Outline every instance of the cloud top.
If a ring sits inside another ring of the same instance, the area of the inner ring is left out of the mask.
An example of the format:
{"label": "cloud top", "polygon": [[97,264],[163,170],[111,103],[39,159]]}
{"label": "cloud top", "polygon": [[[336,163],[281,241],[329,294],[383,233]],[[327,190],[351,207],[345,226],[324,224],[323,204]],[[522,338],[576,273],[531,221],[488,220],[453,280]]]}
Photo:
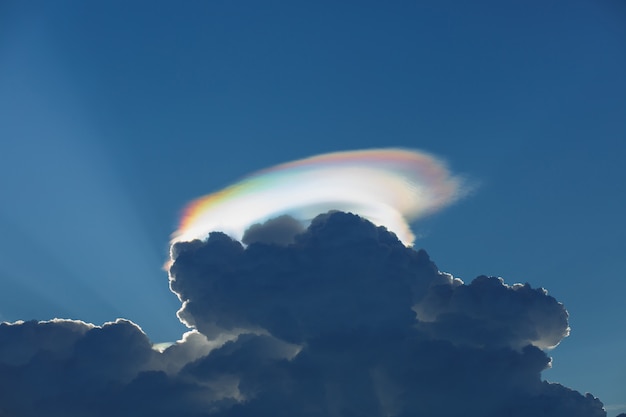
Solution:
{"label": "cloud top", "polygon": [[220,191],[195,200],[186,207],[178,229],[172,236],[172,243],[206,238],[209,232],[219,230],[238,240],[242,239],[245,230],[255,223],[261,223],[271,218],[286,214],[304,223],[308,223],[317,214],[331,210],[351,211],[378,225],[383,225],[393,232],[406,244],[412,244],[414,237],[407,222],[438,210],[449,204],[459,197],[463,191],[461,179],[452,175],[442,161],[424,152],[399,149],[373,149],[324,154],[279,165],[249,176],[243,180]]}

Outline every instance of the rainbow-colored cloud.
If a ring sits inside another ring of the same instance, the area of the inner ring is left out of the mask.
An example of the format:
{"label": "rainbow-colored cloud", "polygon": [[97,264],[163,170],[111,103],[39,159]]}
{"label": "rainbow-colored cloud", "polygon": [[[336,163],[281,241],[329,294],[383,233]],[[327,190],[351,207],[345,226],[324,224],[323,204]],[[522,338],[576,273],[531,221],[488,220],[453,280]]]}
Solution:
{"label": "rainbow-colored cloud", "polygon": [[172,243],[206,238],[210,231],[221,231],[240,241],[249,226],[286,213],[303,222],[309,221],[318,214],[331,210],[341,210],[355,213],[394,232],[403,243],[410,245],[415,239],[408,222],[433,212],[449,204],[458,198],[462,191],[462,180],[452,175],[441,161],[426,153],[400,149],[372,149],[324,154],[279,165],[256,173],[235,184],[217,192],[192,201],[185,209],[178,229],[172,236]]}

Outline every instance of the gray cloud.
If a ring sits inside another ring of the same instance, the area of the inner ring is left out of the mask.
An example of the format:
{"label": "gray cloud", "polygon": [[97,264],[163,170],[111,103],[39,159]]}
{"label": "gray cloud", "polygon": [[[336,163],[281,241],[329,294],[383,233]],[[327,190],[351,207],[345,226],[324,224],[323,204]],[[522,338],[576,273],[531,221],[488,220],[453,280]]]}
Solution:
{"label": "gray cloud", "polygon": [[451,286],[439,285],[429,288],[425,296],[414,308],[420,323],[419,327],[434,337],[475,346],[508,346],[514,348],[521,348],[529,344],[544,348],[554,347],[569,334],[568,315],[563,305],[559,303],[543,289],[532,289],[529,284],[507,286],[501,278],[479,276],[468,285]]}
{"label": "gray cloud", "polygon": [[0,417],[60,416],[274,416],[343,416],[448,417],[464,415],[491,417],[502,416],[588,417],[607,416],[598,399],[540,379],[551,360],[543,349],[555,345],[568,334],[567,311],[543,290],[526,285],[507,285],[500,278],[480,277],[468,284],[438,270],[425,252],[405,247],[389,232],[351,214],[336,212],[318,216],[306,230],[292,236],[293,242],[279,245],[260,239],[246,247],[221,233],[212,233],[207,240],[174,244],[169,284],[183,303],[178,316],[196,329],[162,352],[154,348],[139,327],[123,319],[99,327],[76,321],[31,322],[0,325]]}
{"label": "gray cloud", "polygon": [[281,245],[285,245],[293,243],[295,236],[303,232],[304,228],[300,222],[294,218],[288,215],[284,215],[270,219],[263,223],[256,223],[246,230],[242,238],[242,243],[248,244],[260,242],[265,243],[273,243]]}

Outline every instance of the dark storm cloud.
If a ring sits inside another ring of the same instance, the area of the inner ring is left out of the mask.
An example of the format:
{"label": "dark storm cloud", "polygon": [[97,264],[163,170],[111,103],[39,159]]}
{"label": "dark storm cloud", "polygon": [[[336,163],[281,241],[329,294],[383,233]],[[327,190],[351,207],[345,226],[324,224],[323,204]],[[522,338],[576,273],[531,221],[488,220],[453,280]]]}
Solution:
{"label": "dark storm cloud", "polygon": [[[114,386],[122,386],[132,381],[138,373],[148,366],[154,353],[145,334],[133,323],[121,320],[98,327],[75,321],[56,320],[49,322],[30,322],[0,325],[0,343],[4,359],[0,365],[0,416],[61,416],[92,415],[92,407],[100,407],[106,400],[106,392]],[[29,354],[16,358],[15,353],[25,349]]]}
{"label": "dark storm cloud", "polygon": [[206,241],[178,243],[172,248],[171,286],[184,304],[178,316],[196,329],[162,352],[156,351],[140,328],[124,319],[98,327],[75,321],[33,322],[0,325],[0,416],[215,416],[220,417],[263,416],[416,416],[443,417],[463,415],[491,417],[501,416],[590,417],[606,416],[599,399],[541,380],[541,371],[549,367],[550,359],[541,348],[555,345],[568,334],[567,311],[543,290],[524,285],[506,285],[500,278],[480,277],[468,284],[440,272],[425,252],[404,247],[393,234],[354,215],[336,212],[318,216],[307,230],[294,236],[291,245],[253,239],[247,248],[221,233],[212,233]]}
{"label": "dark storm cloud", "polygon": [[569,334],[568,315],[564,307],[542,289],[532,289],[530,284],[507,286],[501,278],[480,276],[468,285],[453,286],[439,285],[430,287],[425,296],[415,307],[420,328],[437,338],[475,346],[507,346],[518,349],[530,344],[544,348],[553,347]]}
{"label": "dark storm cloud", "polygon": [[286,245],[293,242],[296,235],[301,233],[305,230],[301,223],[294,218],[288,215],[283,215],[261,223],[254,224],[246,230],[242,238],[242,243],[247,244],[262,242],[263,243],[272,243]]}

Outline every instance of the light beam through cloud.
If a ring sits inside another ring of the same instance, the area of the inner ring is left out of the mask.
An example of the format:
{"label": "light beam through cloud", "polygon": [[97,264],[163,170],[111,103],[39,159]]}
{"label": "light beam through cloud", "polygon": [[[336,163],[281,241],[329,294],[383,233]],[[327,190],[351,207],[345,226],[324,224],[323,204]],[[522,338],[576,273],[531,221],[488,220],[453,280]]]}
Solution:
{"label": "light beam through cloud", "polygon": [[271,218],[287,214],[307,224],[317,214],[331,210],[349,211],[359,215],[395,233],[404,244],[411,245],[415,236],[410,229],[409,222],[444,207],[457,199],[463,193],[462,180],[452,175],[443,162],[428,154],[419,151],[399,149],[373,149],[324,154],[275,166],[249,176],[243,180],[220,191],[200,198],[192,202],[185,208],[179,228],[172,236],[172,243],[206,238],[211,231],[222,231],[239,241],[248,227]]}

